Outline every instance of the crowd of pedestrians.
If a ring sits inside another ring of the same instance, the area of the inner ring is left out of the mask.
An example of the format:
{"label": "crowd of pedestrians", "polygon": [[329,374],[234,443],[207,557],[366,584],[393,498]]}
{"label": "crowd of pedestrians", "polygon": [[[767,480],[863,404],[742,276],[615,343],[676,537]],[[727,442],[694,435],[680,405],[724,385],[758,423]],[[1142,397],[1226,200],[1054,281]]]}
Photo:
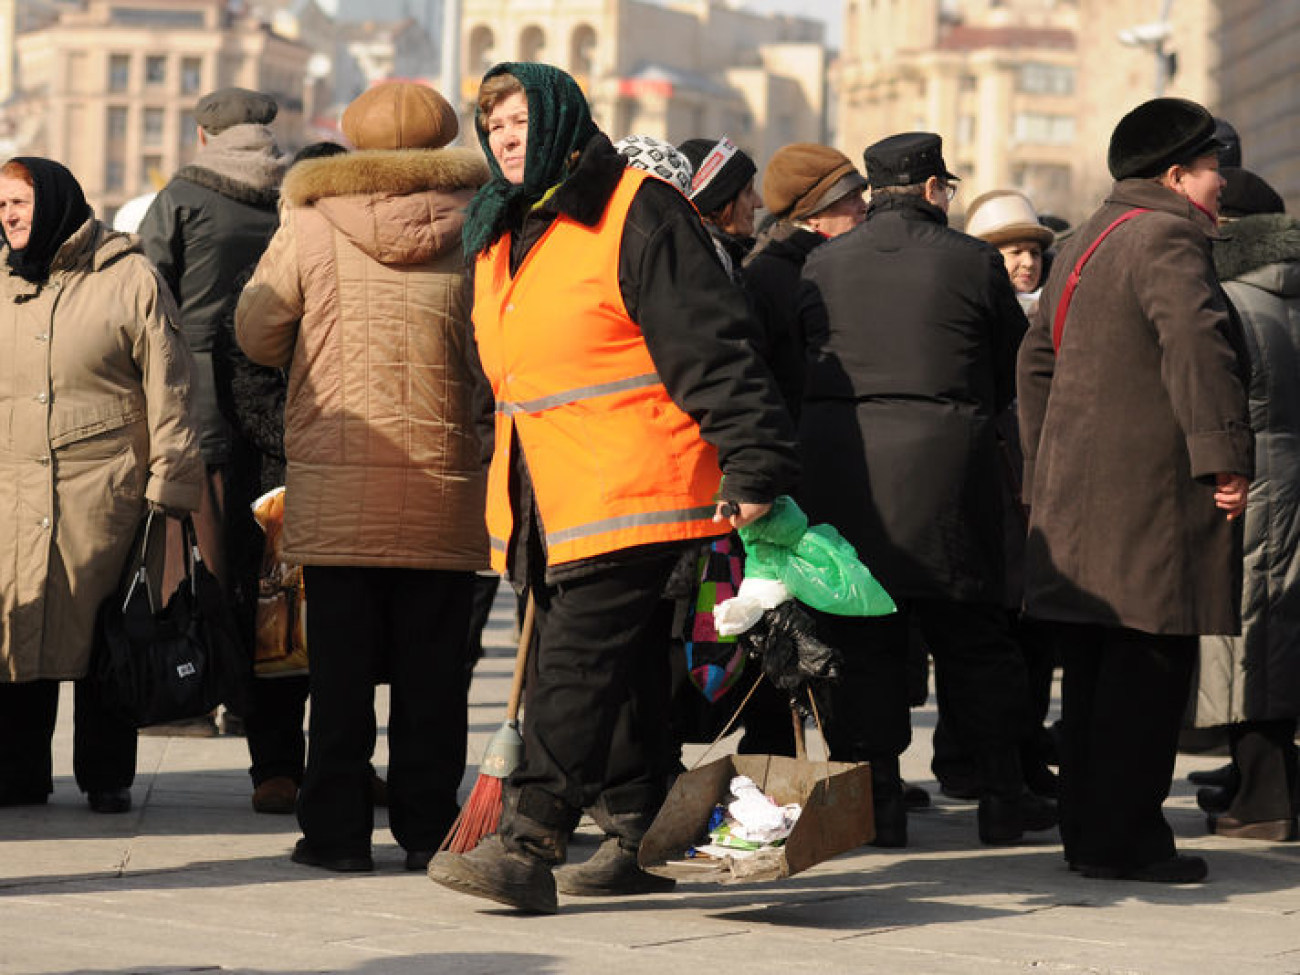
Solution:
{"label": "crowd of pedestrians", "polygon": [[[670,889],[674,881],[641,871],[636,854],[678,768],[671,659],[683,638],[673,593],[718,540],[763,517],[782,494],[842,532],[899,606],[885,618],[814,615],[818,635],[844,658],[824,731],[832,760],[870,763],[876,846],[907,847],[909,811],[929,797],[901,780],[919,655],[932,658],[939,713],[933,770],[943,793],[978,801],[972,839],[996,846],[1059,827],[1067,865],[1089,877],[1178,883],[1205,879],[1205,860],[1179,853],[1163,813],[1184,720],[1227,729],[1232,761],[1198,797],[1219,836],[1296,839],[1299,686],[1295,495],[1300,484],[1300,229],[1263,178],[1243,168],[1229,130],[1197,103],[1164,97],[1139,105],[1115,126],[1106,160],[1115,184],[1092,216],[1062,235],[1019,190],[994,188],[969,202],[964,233],[948,222],[959,183],[934,132],[899,132],[864,149],[864,171],[828,145],[790,144],[760,166],[724,134],[703,133],[676,146],[636,133],[611,142],[572,77],[545,63],[500,63],[482,79],[472,135],[433,88],[397,81],[367,90],[341,116],[345,140],[282,156],[270,129],[277,105],[260,93],[224,88],[198,102],[199,151],[153,200],[135,236],[109,230],[92,215],[74,175],[56,161],[19,156],[0,168],[0,218],[7,266],[0,275],[1,490],[0,805],[43,804],[53,788],[50,747],[60,680],[76,681],[74,775],[96,813],[130,809],[136,732],[99,703],[89,670],[96,609],[113,592],[145,509],[195,517],[201,548],[252,647],[264,551],[250,504],[268,488],[285,485],[284,561],[304,567],[309,674],[250,678],[245,714],[255,811],[298,815],[294,862],[335,871],[371,871],[375,804],[384,802],[407,865],[449,888],[533,913],[554,913],[559,896],[630,895]],[[468,680],[495,575],[535,606],[536,633],[526,672],[522,764],[509,776],[499,828],[467,853],[435,853],[457,816],[466,763]],[[743,711],[742,752],[795,754],[788,701],[765,683]],[[586,812],[606,836],[586,864],[565,866],[569,836]],[[374,773],[375,686],[390,694],[387,783]],[[1055,665],[1063,669],[1060,728],[1045,729]]]}

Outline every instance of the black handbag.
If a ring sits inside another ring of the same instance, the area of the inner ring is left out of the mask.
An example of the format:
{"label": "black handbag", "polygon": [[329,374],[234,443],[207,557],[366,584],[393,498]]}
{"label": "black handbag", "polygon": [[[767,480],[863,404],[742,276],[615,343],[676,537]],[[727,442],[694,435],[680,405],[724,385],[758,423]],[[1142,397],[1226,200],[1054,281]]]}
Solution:
{"label": "black handbag", "polygon": [[158,609],[151,589],[146,563],[155,513],[150,509],[123,588],[101,605],[96,624],[93,673],[107,708],[138,727],[198,717],[237,697],[249,663],[216,577],[208,570],[199,552],[192,520],[187,514],[182,520],[185,575],[164,607]]}

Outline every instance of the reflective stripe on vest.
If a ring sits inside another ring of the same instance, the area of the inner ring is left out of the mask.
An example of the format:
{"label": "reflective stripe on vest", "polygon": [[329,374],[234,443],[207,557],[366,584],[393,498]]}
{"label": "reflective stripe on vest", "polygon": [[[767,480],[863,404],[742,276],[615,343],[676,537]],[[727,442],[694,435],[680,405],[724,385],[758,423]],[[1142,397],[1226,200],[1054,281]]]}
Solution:
{"label": "reflective stripe on vest", "polygon": [[621,178],[598,225],[593,228],[559,215],[527,255],[513,278],[509,274],[510,237],[506,234],[478,257],[475,270],[474,327],[481,359],[496,398],[496,447],[489,476],[487,517],[494,567],[503,571],[513,527],[509,496],[511,446],[516,436],[526,458],[550,566],[634,546],[706,537],[726,532],[727,526],[711,522],[720,476],[715,450],[701,438],[698,425],[672,402],[658,375],[638,325],[628,317],[618,280],[619,252],[628,209],[646,174],[630,168]]}

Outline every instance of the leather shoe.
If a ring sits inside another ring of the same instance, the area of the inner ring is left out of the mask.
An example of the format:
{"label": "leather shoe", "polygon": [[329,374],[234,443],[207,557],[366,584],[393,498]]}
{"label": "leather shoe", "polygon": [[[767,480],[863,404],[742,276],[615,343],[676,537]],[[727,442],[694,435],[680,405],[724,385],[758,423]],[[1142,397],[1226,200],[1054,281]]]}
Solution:
{"label": "leather shoe", "polygon": [[131,794],[128,788],[88,791],[87,800],[90,810],[100,814],[120,814],[128,812],[131,808],[132,802]]}
{"label": "leather shoe", "polygon": [[291,855],[291,860],[296,863],[325,869],[337,872],[370,872],[374,870],[373,857],[368,853],[327,853],[311,846],[305,837],[298,840]]}
{"label": "leather shoe", "polygon": [[1188,781],[1197,785],[1223,788],[1231,785],[1235,778],[1233,766],[1230,762],[1213,769],[1192,771],[1187,777]]}
{"label": "leather shoe", "polygon": [[427,871],[428,866],[436,851],[428,850],[407,850],[405,856],[404,870],[414,872],[423,871]]}
{"label": "leather shoe", "polygon": [[922,787],[904,782],[903,787],[903,796],[906,808],[910,810],[929,808],[931,804],[931,798],[929,792]]}
{"label": "leather shoe", "polygon": [[1158,883],[1180,884],[1202,882],[1209,872],[1205,860],[1200,857],[1177,854],[1168,859],[1140,866],[1127,866],[1123,867],[1088,865],[1080,865],[1079,869],[1084,877],[1096,879],[1114,879]]}
{"label": "leather shoe", "polygon": [[255,812],[266,814],[290,814],[294,812],[298,790],[298,784],[289,776],[276,776],[262,782],[256,787],[252,796],[252,805]]}
{"label": "leather shoe", "polygon": [[1226,815],[1212,816],[1207,817],[1208,831],[1212,834],[1230,838],[1251,839],[1275,842],[1287,842],[1295,839],[1297,834],[1297,823],[1295,818],[1249,822],[1245,822]]}
{"label": "leather shoe", "polygon": [[1218,814],[1226,812],[1231,805],[1235,796],[1235,791],[1227,787],[1208,786],[1197,789],[1196,801],[1199,808],[1204,812],[1211,814]]}
{"label": "leather shoe", "polygon": [[978,811],[978,828],[980,842],[986,845],[1001,845],[1019,842],[1026,831],[1038,831],[1050,829],[1058,824],[1057,806],[1051,801],[1027,791],[1015,800],[993,795],[985,795],[980,799]]}

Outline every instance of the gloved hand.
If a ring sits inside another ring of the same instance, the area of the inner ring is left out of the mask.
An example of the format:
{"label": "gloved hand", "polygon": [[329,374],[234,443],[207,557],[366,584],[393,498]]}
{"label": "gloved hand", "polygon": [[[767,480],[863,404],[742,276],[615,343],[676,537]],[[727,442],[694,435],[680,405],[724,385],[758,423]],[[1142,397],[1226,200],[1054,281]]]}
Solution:
{"label": "gloved hand", "polygon": [[842,656],[838,650],[817,640],[815,621],[796,600],[787,600],[776,607],[765,611],[759,621],[739,638],[752,659],[760,663],[767,678],[778,688],[787,692],[800,711],[804,713],[807,697],[806,688],[817,691],[838,679]]}

